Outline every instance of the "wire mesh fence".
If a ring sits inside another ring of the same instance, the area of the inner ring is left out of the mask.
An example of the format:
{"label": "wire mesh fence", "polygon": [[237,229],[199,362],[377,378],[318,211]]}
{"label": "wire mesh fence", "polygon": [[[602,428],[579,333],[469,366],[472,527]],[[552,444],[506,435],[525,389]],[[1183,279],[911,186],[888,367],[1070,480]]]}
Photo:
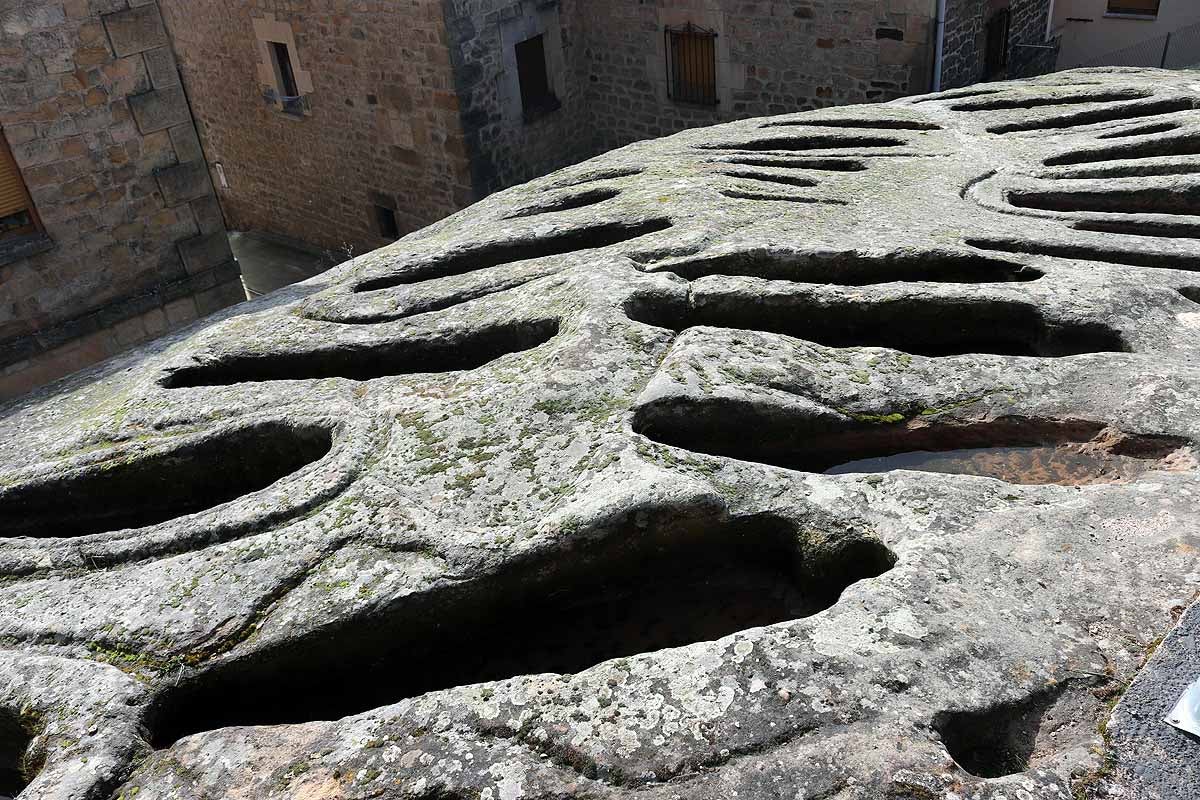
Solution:
{"label": "wire mesh fence", "polygon": [[1154,67],[1177,69],[1200,67],[1200,22],[1105,54],[1083,62],[1077,66],[1111,66]]}

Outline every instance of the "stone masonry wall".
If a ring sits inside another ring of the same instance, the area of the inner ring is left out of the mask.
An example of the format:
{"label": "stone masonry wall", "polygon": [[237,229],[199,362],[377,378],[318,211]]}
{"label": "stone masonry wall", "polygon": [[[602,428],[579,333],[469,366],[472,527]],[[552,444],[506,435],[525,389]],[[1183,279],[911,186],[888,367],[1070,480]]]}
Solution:
{"label": "stone masonry wall", "polygon": [[[444,6],[467,145],[476,197],[525,181],[596,153],[590,130],[589,102],[594,98],[586,82],[586,54],[581,44],[586,32],[576,25],[578,5],[591,0],[445,0]],[[514,53],[516,43],[543,34],[550,81],[561,107],[532,119],[524,118]]]}
{"label": "stone masonry wall", "polygon": [[1059,49],[1060,37],[1046,42],[1048,16],[1051,12],[1049,0],[1019,0],[1012,5],[1012,19],[1010,33],[1010,51],[1006,77],[1013,79],[1035,77],[1055,70]]}
{"label": "stone masonry wall", "polygon": [[244,297],[236,265],[228,249],[221,212],[213,193],[165,30],[153,0],[68,0],[29,2],[0,0],[0,123],[45,229],[45,234],[0,244],[0,398],[10,397],[105,358]]}
{"label": "stone masonry wall", "polygon": [[1046,45],[1047,18],[1050,12],[1050,0],[948,0],[943,62],[943,89],[957,88],[981,81],[985,78],[986,25],[992,14],[1005,7],[1009,8],[1011,15],[1009,42],[1008,69],[991,80],[1013,77],[1031,77],[1052,70],[1056,52],[1019,45]]}
{"label": "stone masonry wall", "polygon": [[[441,0],[364,0],[351,4],[329,0],[209,0],[199,12],[193,0],[163,0],[164,11],[230,228],[263,230],[314,244],[343,257],[373,249],[389,241],[380,234],[374,206],[393,207],[400,234],[423,227],[471,202],[470,180],[445,34]],[[255,27],[293,37],[297,69],[307,73],[312,90],[302,91],[309,111],[297,117],[264,99],[263,62]]]}
{"label": "stone masonry wall", "polygon": [[[786,2],[755,3],[726,0],[580,0],[576,26],[585,40],[590,95],[588,102],[595,138],[594,153],[632,141],[730,119],[797,111],[853,103],[884,101],[929,89],[934,0],[790,0]],[[718,32],[718,106],[698,107],[677,103],[668,98],[663,25],[681,25],[689,22]]]}

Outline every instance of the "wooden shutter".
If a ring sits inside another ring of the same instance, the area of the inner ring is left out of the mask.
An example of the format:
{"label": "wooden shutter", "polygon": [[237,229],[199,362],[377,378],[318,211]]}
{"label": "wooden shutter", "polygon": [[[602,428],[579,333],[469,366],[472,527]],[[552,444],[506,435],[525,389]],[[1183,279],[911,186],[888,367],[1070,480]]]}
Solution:
{"label": "wooden shutter", "polygon": [[675,101],[704,105],[717,105],[716,56],[716,32],[689,24],[676,28],[666,27],[666,52],[669,77],[669,96]]}
{"label": "wooden shutter", "polygon": [[32,212],[31,205],[22,177],[2,133],[0,133],[0,219],[22,211],[28,210]]}
{"label": "wooden shutter", "polygon": [[1151,16],[1157,15],[1159,10],[1160,0],[1109,0],[1108,5],[1108,9],[1109,13],[1116,13],[1137,14]]}

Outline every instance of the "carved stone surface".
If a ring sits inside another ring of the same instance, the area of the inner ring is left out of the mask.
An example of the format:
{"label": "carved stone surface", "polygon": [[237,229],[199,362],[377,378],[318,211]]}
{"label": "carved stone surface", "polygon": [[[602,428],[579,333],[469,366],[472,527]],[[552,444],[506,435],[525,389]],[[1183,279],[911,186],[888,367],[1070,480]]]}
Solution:
{"label": "carved stone surface", "polygon": [[[1125,797],[1172,796],[1138,781],[1139,763],[1104,750],[1111,707],[1194,596],[1200,580],[1196,442],[1200,437],[1200,74],[1145,71],[1080,71],[873,106],[745,121],[637,144],[497,195],[430,228],[295,287],[227,312],[4,409],[0,424],[0,781],[26,798],[663,798],[1063,798],[1117,790]],[[1199,743],[1158,729],[1144,750],[1197,763]],[[1124,725],[1118,747],[1136,748],[1138,725]]]}

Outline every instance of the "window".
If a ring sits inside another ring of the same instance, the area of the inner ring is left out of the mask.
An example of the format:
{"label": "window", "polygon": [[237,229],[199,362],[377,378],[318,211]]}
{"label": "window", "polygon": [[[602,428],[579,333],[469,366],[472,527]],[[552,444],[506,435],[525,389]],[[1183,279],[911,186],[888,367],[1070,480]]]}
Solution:
{"label": "window", "polygon": [[304,111],[303,100],[299,92],[294,71],[287,44],[273,41],[267,43],[269,48],[276,77],[277,98],[285,112],[296,115],[302,115]]}
{"label": "window", "polygon": [[712,106],[718,104],[716,81],[716,32],[696,26],[689,22],[686,26],[676,28],[666,27],[666,53],[669,97],[678,102]]}
{"label": "window", "polygon": [[1114,14],[1124,14],[1142,16],[1157,16],[1161,0],[1108,0],[1107,7],[1107,13]]}
{"label": "window", "polygon": [[560,108],[560,103],[551,88],[547,69],[543,34],[515,44],[515,51],[523,112],[526,122]]}
{"label": "window", "polygon": [[394,209],[379,205],[374,206],[377,225],[380,237],[390,240],[396,240],[400,238],[399,229],[395,211]]}
{"label": "window", "polygon": [[1009,35],[1011,16],[1008,8],[996,12],[988,22],[986,29],[985,78],[998,77],[1007,68],[1009,45]]}
{"label": "window", "polygon": [[5,140],[0,134],[0,241],[21,236],[41,232],[41,224],[27,191],[22,177]]}
{"label": "window", "polygon": [[295,36],[290,23],[285,20],[276,20],[273,13],[265,13],[260,17],[251,17],[258,56],[256,67],[257,77],[267,103],[295,118],[301,118],[311,114],[310,97],[314,90],[311,72],[303,68]]}

